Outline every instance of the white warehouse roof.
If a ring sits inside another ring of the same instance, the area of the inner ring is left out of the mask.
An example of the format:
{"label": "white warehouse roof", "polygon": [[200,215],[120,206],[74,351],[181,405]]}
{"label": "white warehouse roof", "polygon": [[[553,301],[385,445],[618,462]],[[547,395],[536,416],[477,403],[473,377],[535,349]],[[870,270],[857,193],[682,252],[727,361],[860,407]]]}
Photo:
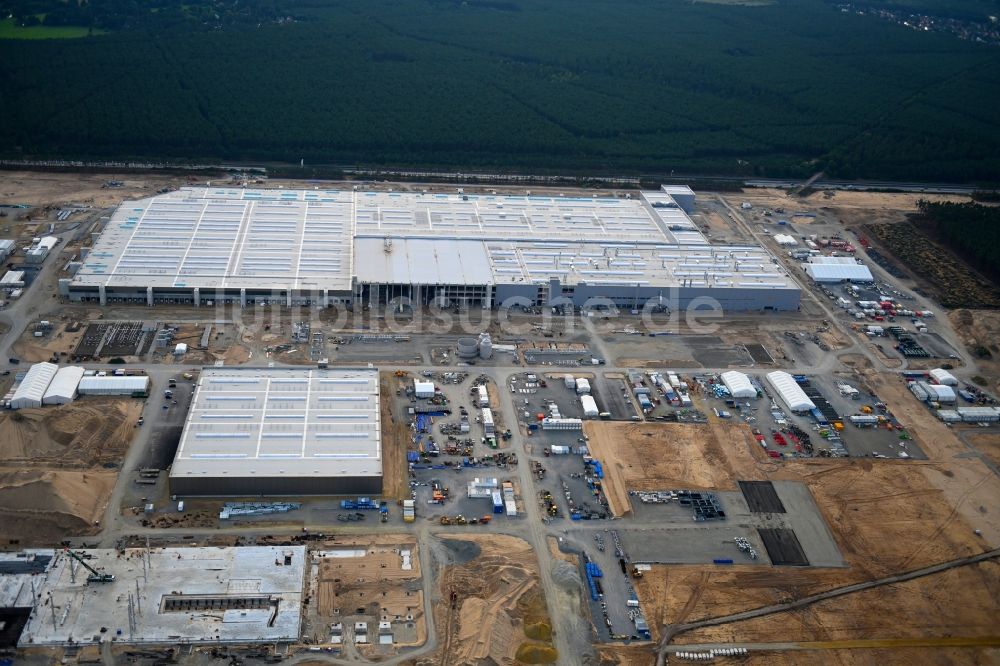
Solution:
{"label": "white warehouse roof", "polygon": [[45,392],[58,370],[58,366],[51,363],[44,362],[35,364],[28,370],[24,378],[12,397],[11,407],[15,409],[30,407],[40,407]]}
{"label": "white warehouse roof", "polygon": [[801,412],[815,409],[815,405],[806,395],[794,378],[789,373],[782,371],[774,371],[766,375],[766,379],[786,408],[793,412]]}
{"label": "white warehouse roof", "polygon": [[0,280],[0,287],[9,286],[19,287],[24,286],[24,271],[16,271],[12,270],[6,272]]}
{"label": "white warehouse roof", "polygon": [[947,403],[956,402],[956,394],[954,390],[951,386],[936,384],[926,384],[925,386],[931,400],[938,402],[943,402]]}
{"label": "white warehouse roof", "polygon": [[939,384],[951,386],[958,386],[958,381],[956,377],[946,370],[942,368],[937,368],[929,371],[929,376],[935,380]]}
{"label": "white warehouse roof", "polygon": [[134,392],[142,392],[148,390],[150,380],[148,376],[143,375],[133,376],[86,376],[81,379],[78,386],[79,394],[92,394],[96,395],[109,394],[130,394]]}
{"label": "white warehouse roof", "polygon": [[734,398],[755,398],[757,393],[746,374],[733,370],[721,374],[721,380]]}
{"label": "white warehouse roof", "polygon": [[342,369],[204,368],[198,381],[170,475],[171,479],[211,477],[246,478],[280,476],[288,479],[344,476],[381,478],[382,468],[378,370],[374,369]]}
{"label": "white warehouse roof", "polygon": [[845,281],[858,282],[872,282],[874,278],[869,268],[862,264],[858,264],[853,259],[848,263],[805,263],[803,267],[808,276],[817,282],[841,282]]}
{"label": "white warehouse roof", "polygon": [[42,400],[43,404],[64,404],[70,402],[76,398],[78,391],[78,386],[84,375],[84,368],[79,366],[67,366],[59,368],[44,394]]}

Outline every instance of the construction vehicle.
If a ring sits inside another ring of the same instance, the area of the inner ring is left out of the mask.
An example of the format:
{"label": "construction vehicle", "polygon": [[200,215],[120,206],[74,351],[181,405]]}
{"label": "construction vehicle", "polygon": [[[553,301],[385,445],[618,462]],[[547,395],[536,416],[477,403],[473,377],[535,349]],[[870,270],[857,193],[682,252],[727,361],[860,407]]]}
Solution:
{"label": "construction vehicle", "polygon": [[105,583],[114,582],[116,579],[115,575],[98,571],[87,563],[79,554],[67,548],[63,549],[67,554],[78,562],[90,572],[90,574],[87,579],[88,582],[96,582]]}
{"label": "construction vehicle", "polygon": [[638,569],[637,567],[633,567],[631,571],[631,576],[635,579],[642,578],[643,574],[642,570]]}

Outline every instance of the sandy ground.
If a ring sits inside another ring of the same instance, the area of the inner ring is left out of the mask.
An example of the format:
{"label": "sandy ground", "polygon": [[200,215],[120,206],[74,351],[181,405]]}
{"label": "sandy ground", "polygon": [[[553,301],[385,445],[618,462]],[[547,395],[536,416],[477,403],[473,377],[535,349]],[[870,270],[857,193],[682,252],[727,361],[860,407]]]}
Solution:
{"label": "sandy ground", "polygon": [[[165,187],[178,187],[189,182],[183,177],[147,174],[139,175],[28,172],[4,171],[0,183],[0,203],[23,204],[40,207],[71,203],[101,208],[117,205],[121,200],[152,196],[159,189]],[[124,185],[118,188],[102,188],[103,184],[110,180],[121,180]]]}
{"label": "sandy ground", "polygon": [[629,512],[628,490],[711,489],[735,489],[737,479],[759,478],[762,474],[756,468],[771,469],[777,464],[762,456],[758,460],[755,456],[760,447],[756,446],[749,428],[737,422],[721,424],[633,423],[586,421],[584,428],[591,454],[602,463],[605,473],[604,488],[615,516]]}
{"label": "sandy ground", "polygon": [[[759,189],[748,189],[741,193],[723,195],[733,206],[738,208],[741,202],[749,202],[756,207],[772,209],[782,207],[790,214],[791,212],[821,208],[856,209],[875,214],[883,212],[904,214],[917,211],[917,203],[921,200],[967,202],[971,199],[967,196],[927,194],[917,193],[887,193],[840,191],[817,191],[804,198],[792,195],[786,190],[763,188]],[[796,218],[795,224],[808,224],[808,218]]]}
{"label": "sandy ground", "polygon": [[100,517],[117,478],[117,466],[125,454],[134,432],[134,424],[141,410],[141,401],[94,397],[81,399],[69,405],[4,412],[0,418],[0,538],[19,539],[22,545],[29,543],[48,544],[59,542],[68,536],[95,533],[94,521]]}
{"label": "sandy ground", "polygon": [[[334,547],[338,549],[349,548],[365,549],[366,555],[362,558],[324,558],[319,561],[315,626],[325,628],[330,622],[343,621],[342,617],[351,615],[360,607],[381,619],[392,621],[412,616],[417,637],[408,645],[422,645],[426,640],[423,593],[419,586],[421,570],[417,544],[411,537],[403,535],[380,535],[367,538],[338,539]],[[412,569],[402,570],[399,549],[410,549]],[[321,643],[327,636],[324,630],[323,635],[313,637]]]}
{"label": "sandy ground", "polygon": [[380,415],[382,426],[383,497],[390,499],[408,499],[410,494],[409,489],[406,456],[409,437],[409,429],[405,423],[394,418],[392,407],[396,402],[395,390],[397,379],[389,371],[381,371],[380,376]]}
{"label": "sandy ground", "polygon": [[[1000,480],[945,427],[907,393],[903,383],[866,377],[903,422],[929,457],[929,461],[806,460],[778,463],[759,458],[747,425],[710,420],[707,425],[587,422],[592,454],[605,463],[605,489],[617,514],[627,503],[627,490],[650,488],[734,489],[738,479],[801,481],[808,486],[850,567],[837,570],[746,567],[712,569],[701,566],[655,566],[636,585],[655,637],[661,624],[718,616],[975,553],[1000,544]],[[839,640],[849,638],[888,638],[995,635],[1000,595],[1000,564],[986,563],[826,602],[806,610],[684,634],[675,639],[676,643]],[[651,663],[626,658],[620,663]]]}
{"label": "sandy ground", "polygon": [[[747,657],[731,658],[720,658],[708,663],[719,664],[740,664],[746,666],[795,666],[808,665],[841,666],[888,666],[892,665],[911,666],[916,665],[925,666],[984,665],[997,663],[998,651],[994,648],[941,648],[915,647],[888,649],[835,649],[797,650],[782,652],[752,651]],[[601,666],[648,666],[654,662],[649,648],[645,646],[611,646],[601,648],[599,653]],[[669,663],[697,663],[673,659]]]}
{"label": "sandy ground", "polygon": [[75,468],[82,469],[120,462],[126,451],[134,433],[134,426],[142,408],[142,401],[98,397],[80,398],[70,405],[48,406],[38,409],[25,409],[0,413],[0,464],[16,466]]}
{"label": "sandy ground", "polygon": [[442,602],[435,605],[435,624],[439,633],[439,648],[434,654],[412,661],[419,666],[477,665],[490,663],[499,664],[513,664],[520,649],[527,643],[545,645],[543,641],[533,641],[527,638],[526,631],[541,625],[550,627],[538,581],[538,564],[530,545],[524,540],[504,535],[448,535],[448,539],[465,542],[478,551],[475,557],[461,564],[446,567],[439,577]]}
{"label": "sandy ground", "polygon": [[72,354],[83,335],[86,329],[85,319],[78,331],[70,332],[65,330],[66,322],[58,322],[52,332],[40,338],[34,337],[32,326],[27,327],[21,338],[12,345],[12,353],[23,361],[33,363],[51,360],[54,354],[64,356]]}
{"label": "sandy ground", "polygon": [[117,478],[117,471],[90,471],[30,469],[0,467],[0,540],[22,546],[34,545],[50,547],[69,536],[92,534],[98,530],[94,523],[103,513],[105,504],[113,489]]}
{"label": "sandy ground", "polygon": [[[1000,311],[959,309],[950,312],[948,317],[956,334],[973,356],[979,369],[979,373],[987,382],[986,388],[996,394],[1000,388],[1000,347],[997,340],[997,333],[1000,329]],[[977,349],[989,355],[984,357],[976,353]]]}

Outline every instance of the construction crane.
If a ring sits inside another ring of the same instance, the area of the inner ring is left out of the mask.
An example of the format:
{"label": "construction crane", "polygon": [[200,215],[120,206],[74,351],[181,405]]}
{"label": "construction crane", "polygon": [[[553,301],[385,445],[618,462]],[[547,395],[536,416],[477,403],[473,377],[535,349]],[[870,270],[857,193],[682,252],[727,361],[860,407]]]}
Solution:
{"label": "construction crane", "polygon": [[78,554],[67,548],[64,550],[67,554],[78,562],[90,572],[90,574],[87,578],[88,582],[98,582],[103,583],[114,582],[116,578],[113,574],[99,572],[91,566]]}

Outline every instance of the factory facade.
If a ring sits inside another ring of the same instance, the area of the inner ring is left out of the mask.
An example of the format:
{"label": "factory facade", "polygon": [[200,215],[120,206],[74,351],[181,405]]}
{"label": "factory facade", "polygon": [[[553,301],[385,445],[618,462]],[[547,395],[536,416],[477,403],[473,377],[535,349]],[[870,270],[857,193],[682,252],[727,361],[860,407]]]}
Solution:
{"label": "factory facade", "polygon": [[225,496],[382,494],[382,456],[378,370],[374,369],[298,369],[206,367],[199,377],[169,477],[171,494],[190,496]]}
{"label": "factory facade", "polygon": [[327,307],[333,305],[381,306],[399,300],[425,305],[492,308],[504,305],[547,306],[604,302],[620,307],[641,308],[650,303],[679,309],[709,298],[729,310],[795,310],[799,304],[799,287],[774,258],[759,245],[711,245],[688,215],[695,196],[688,188],[666,187],[662,191],[638,193],[634,198],[518,196],[341,191],[189,188],[121,205],[70,278],[60,281],[60,292],[72,300],[99,302],[187,303],[196,305],[273,303]]}

